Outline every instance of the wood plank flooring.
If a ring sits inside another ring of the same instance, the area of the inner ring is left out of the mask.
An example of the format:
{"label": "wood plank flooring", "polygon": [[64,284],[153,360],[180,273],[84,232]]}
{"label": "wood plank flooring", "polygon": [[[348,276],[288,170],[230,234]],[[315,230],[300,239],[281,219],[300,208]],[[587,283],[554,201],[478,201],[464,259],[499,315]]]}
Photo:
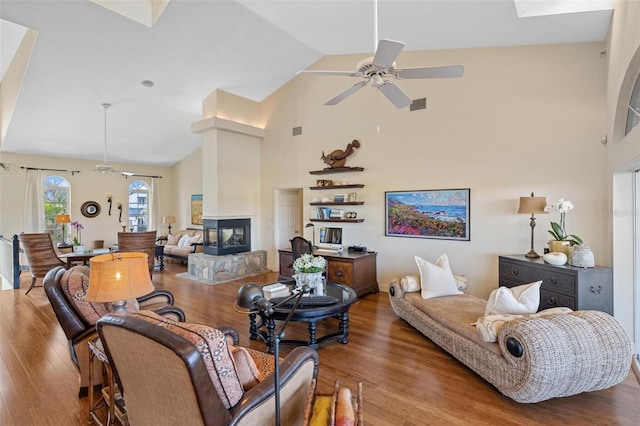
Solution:
{"label": "wood plank flooring", "polygon": [[[610,389],[532,404],[519,404],[501,395],[497,390],[396,316],[389,305],[387,293],[365,295],[350,311],[349,344],[343,345],[333,340],[320,347],[319,391],[330,391],[334,378],[354,389],[358,380],[364,383],[364,411],[366,424],[399,426],[442,425],[640,425],[640,387],[632,374],[621,384]],[[77,374],[70,361],[66,340],[41,287],[24,296],[29,280],[24,272],[21,290],[0,291],[0,426],[45,425],[80,425],[88,423],[88,398],[77,398]],[[168,289],[174,294],[177,305],[184,309],[188,321],[216,325],[231,325],[240,331],[242,345],[264,350],[263,342],[248,340],[248,317],[234,311],[233,306],[238,288],[245,282],[267,283],[276,280],[277,274],[271,273],[210,287],[174,275],[187,269],[183,265],[168,263],[165,271],[155,271],[153,281],[156,287]],[[296,323],[286,330],[287,338],[305,338],[307,334],[306,324]],[[337,321],[329,320],[318,325],[318,336],[337,327]],[[291,348],[283,345],[281,351],[284,356]]]}

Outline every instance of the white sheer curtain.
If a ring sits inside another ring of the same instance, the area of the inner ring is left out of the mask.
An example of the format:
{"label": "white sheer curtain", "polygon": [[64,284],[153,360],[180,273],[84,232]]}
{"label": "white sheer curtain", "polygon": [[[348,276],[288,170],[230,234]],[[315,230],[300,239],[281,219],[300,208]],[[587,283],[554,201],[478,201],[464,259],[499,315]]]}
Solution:
{"label": "white sheer curtain", "polygon": [[158,185],[157,178],[152,178],[149,193],[149,230],[157,230],[157,226],[161,223],[161,218],[159,217],[160,195]]}
{"label": "white sheer curtain", "polygon": [[42,170],[27,170],[27,172],[24,213],[24,232],[28,233],[33,232],[44,232],[45,228],[45,216],[44,195],[43,190],[44,186],[43,181],[43,174]]}

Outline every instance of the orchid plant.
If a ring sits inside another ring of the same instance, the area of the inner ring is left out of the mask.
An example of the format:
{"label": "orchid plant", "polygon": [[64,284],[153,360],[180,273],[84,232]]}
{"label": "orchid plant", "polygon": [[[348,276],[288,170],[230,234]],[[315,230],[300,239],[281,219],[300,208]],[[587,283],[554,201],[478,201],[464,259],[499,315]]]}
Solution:
{"label": "orchid plant", "polygon": [[81,223],[77,221],[74,221],[70,223],[71,226],[76,229],[76,235],[73,239],[73,243],[77,246],[82,245],[81,231],[85,228],[84,227]]}
{"label": "orchid plant", "polygon": [[560,198],[557,204],[553,204],[545,207],[545,211],[556,210],[560,213],[560,222],[550,222],[552,229],[547,231],[552,235],[555,240],[562,241],[568,241],[572,245],[570,246],[583,244],[583,240],[579,237],[573,234],[567,234],[566,229],[566,214],[569,210],[573,210],[574,206],[572,202],[563,198]]}
{"label": "orchid plant", "polygon": [[315,273],[324,271],[326,264],[326,259],[321,256],[314,256],[311,254],[303,254],[297,259],[293,263],[293,268],[296,273]]}

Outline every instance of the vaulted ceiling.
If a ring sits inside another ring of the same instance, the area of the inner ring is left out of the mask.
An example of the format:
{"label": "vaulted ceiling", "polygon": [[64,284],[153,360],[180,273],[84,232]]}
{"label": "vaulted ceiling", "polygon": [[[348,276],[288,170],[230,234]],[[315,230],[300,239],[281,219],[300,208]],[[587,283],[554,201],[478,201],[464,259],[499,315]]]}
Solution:
{"label": "vaulted ceiling", "polygon": [[[365,57],[374,52],[374,1],[285,0],[130,0],[120,1],[0,0],[0,18],[2,90],[8,92],[5,74],[27,28],[37,31],[37,37],[24,72],[15,104],[0,111],[6,132],[0,141],[0,151],[102,160],[104,141],[104,116],[101,104],[107,102],[113,105],[108,111],[108,157],[110,161],[147,164],[172,165],[200,146],[200,136],[191,133],[190,124],[201,119],[202,99],[218,88],[259,102],[325,55],[361,53]],[[391,0],[378,1],[378,36],[406,42],[405,51],[604,41],[611,21],[612,0]],[[141,84],[144,80],[153,81],[153,88]],[[561,12],[550,7],[571,6]]]}

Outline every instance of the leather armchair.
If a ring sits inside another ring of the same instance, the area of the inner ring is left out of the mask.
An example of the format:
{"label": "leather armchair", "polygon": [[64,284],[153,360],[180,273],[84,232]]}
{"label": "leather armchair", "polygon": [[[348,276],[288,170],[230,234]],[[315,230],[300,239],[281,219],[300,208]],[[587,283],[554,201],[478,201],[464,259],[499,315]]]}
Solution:
{"label": "leather armchair", "polygon": [[[89,278],[89,268],[81,266],[71,268],[68,272],[63,266],[52,269],[44,276],[43,285],[47,296],[57,319],[69,342],[70,357],[80,376],[80,382],[79,397],[88,395],[89,371],[89,355],[88,342],[98,338],[95,323],[101,316],[108,313],[104,304],[87,302],[83,300],[77,300],[72,302],[63,289],[64,279],[68,280],[72,273],[77,274],[76,278],[82,281],[81,285],[86,290]],[[179,321],[185,321],[184,312],[179,308],[173,306],[174,300],[173,296],[170,292],[163,290],[156,290],[151,293],[137,299],[140,309],[150,309],[160,314]],[[100,377],[102,372],[98,371],[95,377]],[[85,310],[81,312],[80,306]],[[83,292],[81,298],[85,297]]]}
{"label": "leather armchair", "polygon": [[[229,328],[214,329],[203,325],[165,321],[140,310],[140,313],[125,316],[107,315],[98,320],[97,328],[111,367],[123,395],[130,424],[168,424],[241,425],[259,426],[275,424],[275,382],[273,374],[266,374],[252,387],[238,386],[238,382],[244,383],[234,354],[232,366],[228,355],[239,347],[229,347],[230,342],[237,342],[237,332]],[[318,352],[308,347],[296,347],[280,362],[280,396],[282,425],[304,424],[309,395],[313,393],[319,365]],[[261,352],[264,361],[273,357]],[[265,366],[265,362],[258,360],[257,364]],[[172,383],[171,388],[165,387],[165,383]]]}

